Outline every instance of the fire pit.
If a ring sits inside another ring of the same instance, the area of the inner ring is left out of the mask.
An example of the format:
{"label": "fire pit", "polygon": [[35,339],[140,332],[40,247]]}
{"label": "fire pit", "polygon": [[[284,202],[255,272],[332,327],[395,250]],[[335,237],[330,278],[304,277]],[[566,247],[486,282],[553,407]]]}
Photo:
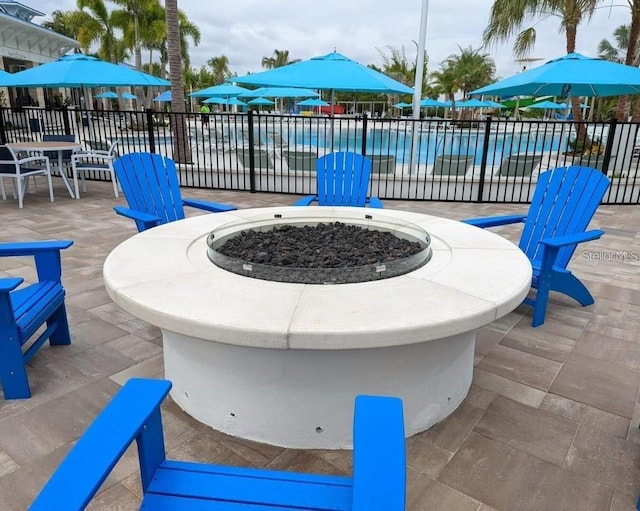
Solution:
{"label": "fire pit", "polygon": [[208,238],[208,256],[214,264],[229,271],[250,277],[273,281],[308,284],[338,284],[362,282],[398,276],[414,270],[427,263],[431,256],[430,239],[428,233],[418,226],[380,215],[362,214],[361,218],[351,217],[344,221],[324,222],[312,221],[304,213],[283,215],[278,212],[224,225],[212,232]]}
{"label": "fire pit", "polygon": [[[457,222],[432,216],[389,210],[377,212],[362,208],[292,207],[246,210],[204,215],[160,226],[135,235],[112,251],[104,265],[105,286],[112,299],[129,313],[162,329],[165,376],[174,382],[172,396],[178,405],[198,420],[231,435],[281,446],[299,448],[349,448],[353,399],[356,394],[398,395],[404,402],[406,434],[411,436],[432,426],[454,411],[467,394],[472,378],[476,330],[515,309],[530,289],[531,269],[529,261],[516,246],[497,235]],[[217,251],[216,240],[252,229],[270,230],[282,224],[313,226],[337,222],[390,233],[420,245],[417,265],[405,273],[385,278],[387,261],[361,265],[375,280],[329,285],[325,276],[320,284],[270,281],[241,274],[256,272],[254,262],[234,261],[243,268],[236,273],[213,264],[208,256],[211,245]]]}

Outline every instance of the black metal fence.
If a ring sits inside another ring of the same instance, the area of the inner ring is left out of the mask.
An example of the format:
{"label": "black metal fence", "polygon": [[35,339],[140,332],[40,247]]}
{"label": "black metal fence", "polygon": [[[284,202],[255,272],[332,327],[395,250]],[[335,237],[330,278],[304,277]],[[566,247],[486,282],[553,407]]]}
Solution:
{"label": "black metal fence", "polygon": [[[576,164],[599,168],[613,180],[604,202],[611,204],[640,204],[640,147],[637,141],[640,124],[636,123],[551,121],[515,121],[503,119],[466,120],[347,117],[334,117],[257,113],[215,113],[207,115],[144,111],[83,111],[71,109],[49,110],[25,108],[19,110],[3,108],[0,117],[0,143],[36,140],[44,134],[74,134],[79,142],[89,145],[94,141],[108,143],[118,140],[119,152],[150,151],[172,157],[178,153],[181,185],[202,188],[307,194],[315,191],[315,164],[318,157],[332,151],[353,151],[362,153],[373,159],[371,194],[384,199],[526,203],[530,200],[539,173],[551,168]],[[177,142],[170,128],[178,123],[184,123],[186,151],[173,151]]]}

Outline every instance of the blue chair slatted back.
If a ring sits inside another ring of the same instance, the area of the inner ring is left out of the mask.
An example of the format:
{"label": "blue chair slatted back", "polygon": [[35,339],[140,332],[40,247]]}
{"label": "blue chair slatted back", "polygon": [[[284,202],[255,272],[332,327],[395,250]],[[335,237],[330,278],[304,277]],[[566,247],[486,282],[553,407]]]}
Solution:
{"label": "blue chair slatted back", "polygon": [[114,161],[114,167],[118,181],[122,188],[128,204],[131,209],[147,213],[156,216],[162,220],[158,224],[166,223],[185,218],[185,214],[174,161],[161,155],[153,153],[130,153],[120,157]]}
{"label": "blue chair slatted back", "polygon": [[[519,246],[532,261],[539,262],[542,258],[543,246],[538,242],[542,239],[585,232],[611,182],[601,171],[587,167],[572,166],[547,171],[540,174],[524,226]],[[577,246],[575,244],[561,248],[555,263],[556,267],[565,269]]]}
{"label": "blue chair slatted back", "polygon": [[364,207],[367,199],[372,164],[370,159],[358,153],[344,152],[338,152],[325,155],[317,160],[317,185],[318,205],[323,206],[349,206]]}
{"label": "blue chair slatted back", "polygon": [[[41,137],[43,142],[75,142],[75,135],[59,134],[45,134]],[[44,153],[44,155],[56,162],[58,158],[58,152],[50,151]],[[70,161],[71,157],[73,151],[69,150],[62,151],[62,157],[63,161]]]}

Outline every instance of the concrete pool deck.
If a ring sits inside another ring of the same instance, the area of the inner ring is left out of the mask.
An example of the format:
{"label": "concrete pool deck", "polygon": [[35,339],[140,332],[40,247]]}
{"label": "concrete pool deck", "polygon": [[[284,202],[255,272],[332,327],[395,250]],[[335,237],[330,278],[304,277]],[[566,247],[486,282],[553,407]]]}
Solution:
{"label": "concrete pool deck", "polygon": [[[602,239],[579,247],[570,266],[593,292],[597,303],[585,309],[556,294],[551,297],[546,324],[533,330],[529,307],[522,307],[478,331],[473,382],[468,396],[451,416],[431,429],[408,440],[408,510],[495,511],[568,509],[621,511],[633,509],[640,489],[640,445],[638,391],[640,387],[640,233],[640,208],[627,206],[601,206],[591,226],[606,230]],[[63,276],[71,325],[72,345],[54,349],[43,347],[27,368],[34,396],[26,401],[0,401],[0,509],[24,510],[73,443],[124,381],[133,376],[163,376],[161,331],[129,315],[110,300],[102,283],[102,266],[109,251],[136,232],[133,222],[113,214],[112,207],[125,201],[114,197],[110,183],[89,182],[80,200],[70,199],[60,179],[54,179],[55,202],[50,204],[45,186],[26,196],[22,211],[12,199],[0,202],[0,241],[66,238],[76,241],[63,255]],[[172,402],[164,404],[167,445],[171,457],[221,463],[342,474],[350,471],[350,451],[293,450],[240,440],[212,430],[189,417]],[[140,492],[134,452],[126,454],[90,510],[137,510]],[[527,210],[523,205],[385,201],[385,207],[458,219]],[[290,195],[237,193],[187,189],[184,196],[228,202],[241,208],[289,205],[298,197]],[[0,258],[0,274],[33,277],[32,265],[27,260]],[[515,242],[520,232],[516,225],[493,230]]]}

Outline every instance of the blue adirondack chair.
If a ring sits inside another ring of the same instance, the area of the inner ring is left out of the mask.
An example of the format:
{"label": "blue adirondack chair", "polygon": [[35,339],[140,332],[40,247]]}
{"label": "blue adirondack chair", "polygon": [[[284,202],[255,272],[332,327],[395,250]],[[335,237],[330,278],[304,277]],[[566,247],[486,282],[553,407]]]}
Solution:
{"label": "blue adirondack chair", "polygon": [[[69,247],[73,242],[69,240],[60,240],[0,244],[0,257],[13,256],[34,256],[39,282],[17,289],[25,280],[21,278],[0,278],[0,379],[5,399],[30,398],[31,394],[26,371],[26,364],[48,338],[51,345],[68,345],[71,341],[64,300],[65,292],[61,282],[61,264],[60,251]],[[41,328],[46,322],[46,327],[23,353],[22,348]]]}
{"label": "blue adirondack chair", "polygon": [[349,206],[364,207],[367,203],[373,208],[383,208],[382,202],[376,197],[367,197],[369,187],[372,164],[370,159],[358,153],[344,152],[337,152],[328,154],[318,159],[316,164],[317,182],[317,194],[304,197],[295,202],[295,206],[308,206],[316,200],[320,206]]}
{"label": "blue adirondack chair", "polygon": [[131,379],[122,388],[73,447],[31,506],[32,511],[49,511],[55,509],[71,511],[84,509],[134,439],[137,443],[143,498],[142,509],[256,511],[260,510],[319,511],[404,511],[406,491],[406,461],[402,401],[392,397],[360,396],[356,397],[354,427],[353,477],[277,471],[166,460],[160,406],[172,384],[165,380]]}
{"label": "blue adirondack chair", "polygon": [[141,152],[126,154],[115,160],[113,164],[117,177],[128,204],[129,208],[119,206],[113,207],[116,213],[135,220],[139,233],[152,227],[185,218],[184,205],[212,212],[235,211],[236,207],[224,204],[194,199],[182,199],[180,190],[175,162],[171,159],[158,154]]}
{"label": "blue adirondack chair", "polygon": [[463,220],[467,223],[483,228],[519,222],[525,222],[519,245],[520,249],[526,254],[532,263],[533,275],[532,287],[537,290],[535,298],[526,298],[524,302],[534,307],[532,325],[538,326],[544,323],[549,291],[555,291],[568,295],[584,306],[593,304],[594,300],[591,294],[581,281],[566,268],[578,244],[600,238],[605,231],[586,229],[610,184],[610,180],[600,171],[588,167],[572,166],[565,168],[559,168],[541,173],[527,215],[515,215]]}

